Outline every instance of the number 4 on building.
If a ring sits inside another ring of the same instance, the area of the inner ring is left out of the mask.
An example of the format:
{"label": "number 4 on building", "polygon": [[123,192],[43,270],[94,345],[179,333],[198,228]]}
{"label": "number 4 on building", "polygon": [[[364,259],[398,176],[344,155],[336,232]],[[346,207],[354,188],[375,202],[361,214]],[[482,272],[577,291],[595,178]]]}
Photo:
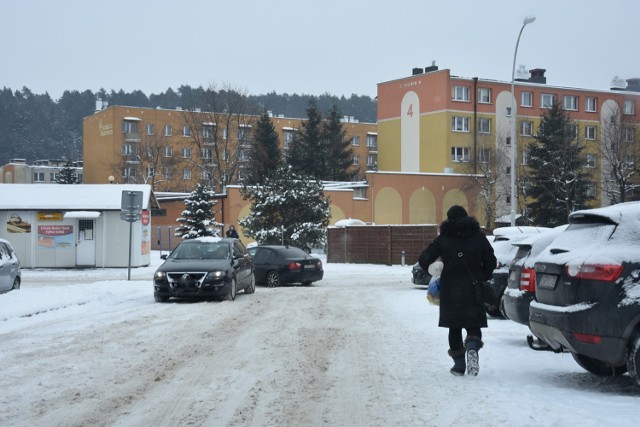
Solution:
{"label": "number 4 on building", "polygon": [[413,116],[413,105],[411,104],[410,103],[409,108],[407,112],[407,115],[411,117]]}

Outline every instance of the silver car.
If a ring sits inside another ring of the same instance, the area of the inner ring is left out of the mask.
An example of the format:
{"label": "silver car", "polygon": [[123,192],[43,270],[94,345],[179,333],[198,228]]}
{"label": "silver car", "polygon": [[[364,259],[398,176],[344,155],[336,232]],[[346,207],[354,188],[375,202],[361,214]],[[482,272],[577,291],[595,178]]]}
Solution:
{"label": "silver car", "polygon": [[3,239],[0,239],[0,294],[11,290],[20,288],[21,276],[20,263],[11,244],[7,241]]}

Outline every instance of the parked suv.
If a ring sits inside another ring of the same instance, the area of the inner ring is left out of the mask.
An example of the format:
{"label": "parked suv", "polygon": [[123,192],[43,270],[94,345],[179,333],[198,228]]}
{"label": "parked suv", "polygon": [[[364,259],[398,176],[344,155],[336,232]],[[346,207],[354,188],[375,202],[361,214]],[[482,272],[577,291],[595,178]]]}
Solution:
{"label": "parked suv", "polygon": [[570,351],[578,364],[591,373],[607,376],[624,374],[627,370],[636,383],[640,384],[640,202],[631,202],[597,209],[577,211],[569,215],[569,227],[557,236],[549,246],[542,251],[535,264],[536,284],[536,301],[531,302],[529,322],[531,331],[553,351]]}
{"label": "parked suv", "polygon": [[497,260],[496,268],[493,272],[491,282],[498,297],[499,304],[498,309],[487,312],[493,317],[505,317],[503,296],[504,292],[507,287],[507,281],[509,274],[509,267],[518,249],[513,244],[526,238],[532,235],[537,235],[550,229],[545,227],[521,226],[516,226],[512,227],[500,227],[493,230],[494,239],[491,243]]}
{"label": "parked suv", "polygon": [[529,305],[535,298],[535,284],[536,276],[534,266],[535,261],[537,257],[553,240],[560,232],[566,229],[567,225],[563,225],[539,234],[532,235],[513,244],[518,249],[509,267],[509,274],[507,287],[504,292],[503,299],[503,305],[504,313],[508,319],[524,325],[529,326]]}

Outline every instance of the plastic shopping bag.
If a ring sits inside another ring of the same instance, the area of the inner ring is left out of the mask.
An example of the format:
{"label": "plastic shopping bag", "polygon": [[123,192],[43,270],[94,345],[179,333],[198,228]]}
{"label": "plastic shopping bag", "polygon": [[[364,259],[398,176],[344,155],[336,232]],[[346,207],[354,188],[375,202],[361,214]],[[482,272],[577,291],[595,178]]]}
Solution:
{"label": "plastic shopping bag", "polygon": [[433,277],[429,284],[427,294],[427,298],[430,303],[434,305],[439,305],[440,280],[438,276],[437,278]]}

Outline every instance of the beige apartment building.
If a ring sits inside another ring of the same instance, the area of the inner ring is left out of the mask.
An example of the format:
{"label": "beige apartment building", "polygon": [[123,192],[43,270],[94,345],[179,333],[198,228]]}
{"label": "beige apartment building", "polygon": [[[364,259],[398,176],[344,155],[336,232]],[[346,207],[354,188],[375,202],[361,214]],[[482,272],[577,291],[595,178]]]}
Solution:
{"label": "beige apartment building", "polygon": [[[112,106],[102,109],[99,102],[95,114],[83,119],[83,155],[85,167],[84,178],[85,183],[145,183],[151,185],[154,191],[191,192],[198,182],[207,183],[219,193],[227,186],[241,183],[248,164],[248,155],[252,140],[252,131],[259,117],[247,115],[196,111],[142,108],[136,107]],[[375,170],[377,166],[377,138],[376,123],[361,123],[352,117],[344,117],[343,126],[353,149],[354,180],[364,179],[365,170]],[[280,139],[282,149],[286,151],[296,131],[301,128],[304,119],[272,115],[272,121]]]}

